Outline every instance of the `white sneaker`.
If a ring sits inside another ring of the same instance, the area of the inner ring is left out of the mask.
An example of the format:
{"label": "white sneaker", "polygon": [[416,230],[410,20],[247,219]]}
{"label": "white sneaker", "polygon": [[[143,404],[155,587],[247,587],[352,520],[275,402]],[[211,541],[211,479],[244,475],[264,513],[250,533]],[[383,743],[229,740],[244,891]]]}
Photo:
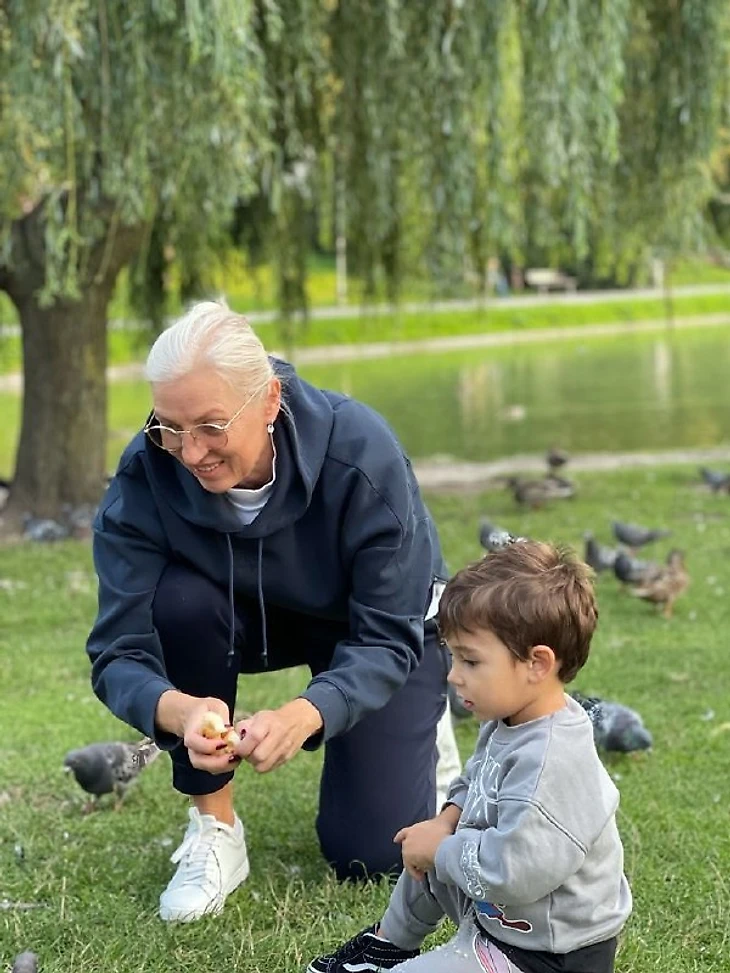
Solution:
{"label": "white sneaker", "polygon": [[232,827],[221,822],[211,815],[201,815],[195,807],[189,809],[189,823],[182,843],[171,856],[171,862],[178,863],[178,869],[160,898],[160,918],[166,921],[192,921],[204,915],[220,913],[228,895],[248,877],[249,864],[242,823],[237,816]]}

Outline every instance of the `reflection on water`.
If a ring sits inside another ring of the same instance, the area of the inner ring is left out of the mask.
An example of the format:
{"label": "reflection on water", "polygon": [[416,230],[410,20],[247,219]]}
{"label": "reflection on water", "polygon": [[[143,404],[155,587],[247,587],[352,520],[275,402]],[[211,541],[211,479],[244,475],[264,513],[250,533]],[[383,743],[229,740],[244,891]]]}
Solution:
{"label": "reflection on water", "polygon": [[531,345],[412,356],[301,368],[305,377],[327,387],[340,389],[371,404],[391,421],[412,457],[422,458],[439,454],[477,461],[541,450],[556,442],[572,451],[665,449],[714,446],[730,441],[730,394],[727,390],[730,371],[730,331],[724,327],[698,330],[679,329],[662,333],[539,343]]}
{"label": "reflection on water", "polygon": [[[527,452],[541,452],[554,443],[575,452],[710,447],[730,442],[730,327],[714,327],[608,338],[592,338],[447,353],[407,356],[301,368],[303,374],[315,382],[359,397],[384,414],[394,426],[411,456],[418,460],[440,454],[477,462]],[[114,470],[123,447],[145,420],[151,396],[145,382],[123,382],[110,386],[109,409],[108,468]],[[10,475],[20,420],[20,399],[16,394],[0,394],[0,412],[5,420],[0,437],[0,475]]]}

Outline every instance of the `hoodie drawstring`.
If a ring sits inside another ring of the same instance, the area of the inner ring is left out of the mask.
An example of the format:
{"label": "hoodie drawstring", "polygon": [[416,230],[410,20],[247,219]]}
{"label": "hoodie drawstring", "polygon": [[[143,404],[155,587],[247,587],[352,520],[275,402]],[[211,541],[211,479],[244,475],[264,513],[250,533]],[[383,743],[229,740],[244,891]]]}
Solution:
{"label": "hoodie drawstring", "polygon": [[259,537],[258,542],[258,554],[257,577],[258,598],[261,621],[262,637],[262,645],[261,658],[265,668],[268,668],[268,650],[267,635],[266,616],[263,589],[262,567],[263,551],[263,537]]}
{"label": "hoodie drawstring", "polygon": [[[266,616],[263,588],[262,566],[263,562],[263,538],[259,538],[257,552],[257,584],[258,602],[261,620],[262,640],[261,658],[265,668],[268,668],[268,650]],[[227,655],[227,666],[230,667],[235,654],[235,608],[234,585],[234,556],[230,534],[226,534],[229,564],[229,579],[228,588],[230,619],[229,636],[229,647]]]}
{"label": "hoodie drawstring", "polygon": [[231,666],[235,653],[235,609],[234,586],[234,559],[232,545],[230,535],[226,534],[229,559],[229,578],[228,589],[230,620],[229,631],[229,647],[227,655],[227,667]]}

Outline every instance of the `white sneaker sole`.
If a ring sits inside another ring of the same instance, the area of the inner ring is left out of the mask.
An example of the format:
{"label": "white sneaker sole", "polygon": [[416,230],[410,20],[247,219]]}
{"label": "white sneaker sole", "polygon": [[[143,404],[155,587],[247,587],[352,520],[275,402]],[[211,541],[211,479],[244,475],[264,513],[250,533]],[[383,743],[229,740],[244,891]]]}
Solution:
{"label": "white sneaker sole", "polygon": [[210,903],[208,907],[201,911],[187,909],[168,907],[160,902],[159,915],[160,919],[166,922],[191,922],[203,917],[220,914],[228,896],[247,879],[250,869],[247,853],[239,868],[233,874],[219,895]]}

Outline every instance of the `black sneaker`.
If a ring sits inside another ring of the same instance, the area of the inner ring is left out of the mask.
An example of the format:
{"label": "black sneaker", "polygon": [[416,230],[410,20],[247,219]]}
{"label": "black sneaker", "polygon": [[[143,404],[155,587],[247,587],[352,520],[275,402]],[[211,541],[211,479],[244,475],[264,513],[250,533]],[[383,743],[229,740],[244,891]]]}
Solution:
{"label": "black sneaker", "polygon": [[332,954],[319,957],[311,961],[307,969],[307,973],[368,973],[377,973],[390,970],[399,964],[419,955],[420,950],[403,950],[388,941],[375,935],[377,926],[373,925],[352,938]]}

